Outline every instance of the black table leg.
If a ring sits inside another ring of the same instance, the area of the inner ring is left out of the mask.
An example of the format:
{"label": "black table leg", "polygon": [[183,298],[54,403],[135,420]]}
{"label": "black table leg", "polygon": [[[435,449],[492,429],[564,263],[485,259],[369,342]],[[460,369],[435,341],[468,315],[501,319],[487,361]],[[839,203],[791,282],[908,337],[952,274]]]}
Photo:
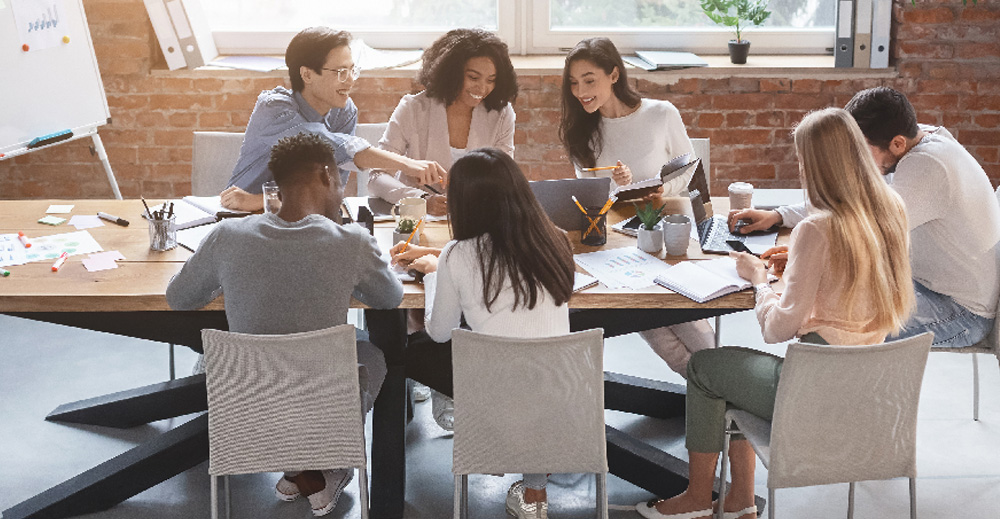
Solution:
{"label": "black table leg", "polygon": [[370,516],[374,519],[402,519],[404,509],[406,472],[405,463],[406,389],[405,350],[407,335],[405,310],[367,310],[365,315],[371,342],[382,350],[387,364],[387,374],[373,409],[372,426]]}
{"label": "black table leg", "polygon": [[101,396],[61,405],[45,417],[47,421],[66,422],[120,428],[129,428],[159,420],[207,410],[207,397],[204,373],[179,379]]}

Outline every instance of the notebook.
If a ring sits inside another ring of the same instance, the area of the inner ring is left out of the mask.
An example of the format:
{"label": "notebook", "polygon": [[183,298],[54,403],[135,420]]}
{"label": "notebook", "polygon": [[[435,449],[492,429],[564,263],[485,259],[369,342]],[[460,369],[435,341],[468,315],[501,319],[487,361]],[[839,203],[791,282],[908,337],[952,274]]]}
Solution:
{"label": "notebook", "polygon": [[[656,283],[666,288],[683,295],[699,303],[703,303],[716,298],[751,287],[753,283],[740,277],[736,271],[736,259],[725,257],[712,260],[690,261],[681,262],[671,267],[655,279]],[[777,277],[768,273],[769,282],[777,281]]]}
{"label": "notebook", "polygon": [[651,178],[616,188],[612,193],[619,201],[633,200],[642,198],[654,192],[663,184],[696,169],[700,164],[700,159],[688,153],[674,158],[662,166],[659,174]]}
{"label": "notebook", "polygon": [[196,252],[208,234],[214,230],[218,225],[218,223],[211,223],[213,224],[204,225],[178,230],[177,235],[177,243],[186,248],[192,252]]}
{"label": "notebook", "polygon": [[690,52],[664,51],[641,50],[636,52],[637,60],[628,60],[630,64],[635,65],[646,70],[667,70],[694,67],[705,67],[709,65],[705,60]]}
{"label": "notebook", "polygon": [[[163,204],[149,207],[150,212],[161,210],[167,211],[171,203],[173,203],[173,212],[175,219],[176,230],[182,230],[218,221],[218,216],[214,213],[210,213],[195,205],[185,200],[168,201]],[[145,211],[141,216],[147,218]]]}
{"label": "notebook", "polygon": [[574,293],[588,289],[598,285],[599,282],[597,278],[580,272],[575,272],[573,291]]}
{"label": "notebook", "polygon": [[221,196],[196,196],[190,195],[182,198],[182,200],[199,208],[206,212],[214,214],[219,218],[241,216],[245,216],[252,213],[245,211],[240,211],[226,208],[221,205]]}

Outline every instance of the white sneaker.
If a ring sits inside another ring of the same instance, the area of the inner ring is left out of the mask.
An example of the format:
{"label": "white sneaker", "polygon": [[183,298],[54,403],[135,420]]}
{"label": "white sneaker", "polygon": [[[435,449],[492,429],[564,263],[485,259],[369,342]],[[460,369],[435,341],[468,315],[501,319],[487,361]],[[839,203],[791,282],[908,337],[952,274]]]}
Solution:
{"label": "white sneaker", "polygon": [[275,493],[277,498],[283,501],[290,502],[298,498],[301,494],[297,485],[293,482],[289,480],[283,475],[276,484],[275,489]]}
{"label": "white sneaker", "polygon": [[508,491],[506,499],[506,511],[509,515],[518,519],[547,519],[547,510],[548,506],[546,501],[534,503],[526,503],[524,499],[524,494],[525,488],[523,480],[519,480],[512,485]]}
{"label": "white sneaker", "polygon": [[325,470],[321,471],[325,481],[325,485],[324,489],[308,496],[312,509],[313,515],[318,517],[326,515],[332,511],[336,506],[337,502],[345,487],[354,477],[354,469],[340,469],[338,470]]}
{"label": "white sneaker", "polygon": [[413,401],[417,403],[427,401],[431,396],[431,390],[428,386],[421,384],[417,382],[414,382],[413,387],[412,397]]}
{"label": "white sneaker", "polygon": [[444,431],[453,432],[454,428],[454,400],[436,391],[432,391],[432,410],[435,421]]}

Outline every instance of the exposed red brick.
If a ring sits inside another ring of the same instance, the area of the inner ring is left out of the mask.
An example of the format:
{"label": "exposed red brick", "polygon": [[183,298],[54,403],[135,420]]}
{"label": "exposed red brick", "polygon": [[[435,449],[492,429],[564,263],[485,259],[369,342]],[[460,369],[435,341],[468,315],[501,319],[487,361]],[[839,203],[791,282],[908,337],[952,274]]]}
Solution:
{"label": "exposed red brick", "polygon": [[721,128],[725,120],[725,115],[718,112],[702,112],[698,114],[696,127],[705,128]]}
{"label": "exposed red brick", "polygon": [[940,24],[952,22],[955,18],[952,10],[943,6],[938,8],[924,9],[912,9],[904,10],[904,14],[903,18],[906,23],[919,24]]}

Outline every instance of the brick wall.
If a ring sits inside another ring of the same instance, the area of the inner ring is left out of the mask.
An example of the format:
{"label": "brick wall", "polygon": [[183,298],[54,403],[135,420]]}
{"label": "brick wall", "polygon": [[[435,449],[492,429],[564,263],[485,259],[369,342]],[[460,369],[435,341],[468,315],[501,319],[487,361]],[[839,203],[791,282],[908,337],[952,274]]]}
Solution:
{"label": "brick wall", "polygon": [[[983,0],[965,7],[957,0],[896,0],[892,52],[899,75],[888,79],[783,79],[740,77],[725,79],[684,78],[667,85],[637,79],[637,86],[644,96],[671,100],[680,109],[690,136],[712,138],[713,194],[724,194],[724,186],[734,179],[748,179],[760,187],[798,187],[797,171],[789,133],[794,123],[810,110],[832,105],[843,106],[856,90],[883,84],[905,92],[914,104],[921,122],[946,125],[983,165],[996,186],[1000,176],[1000,2]],[[84,0],[114,123],[100,130],[124,197],[165,197],[189,194],[192,130],[243,131],[258,92],[286,82],[281,73],[167,71],[141,0]],[[85,139],[0,162],[0,198],[103,197],[111,196],[101,166],[90,154]],[[559,76],[521,74],[516,136],[517,158],[531,179],[558,178],[573,175],[555,132],[559,116]],[[419,90],[411,78],[360,78],[354,98],[361,111],[361,122],[386,121],[401,95]]]}

